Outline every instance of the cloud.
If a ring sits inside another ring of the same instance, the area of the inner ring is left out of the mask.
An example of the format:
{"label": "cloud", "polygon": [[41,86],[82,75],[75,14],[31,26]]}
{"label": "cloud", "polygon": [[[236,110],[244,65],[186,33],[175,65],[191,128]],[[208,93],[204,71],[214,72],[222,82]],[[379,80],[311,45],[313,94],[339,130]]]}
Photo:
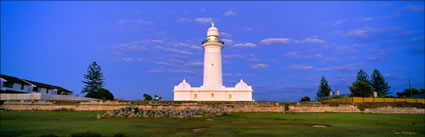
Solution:
{"label": "cloud", "polygon": [[371,17],[366,17],[362,19],[361,18],[361,22],[366,22],[374,19]]}
{"label": "cloud", "polygon": [[199,61],[195,61],[197,62],[193,62],[184,64],[185,66],[198,67],[202,67],[204,65],[203,62]]}
{"label": "cloud", "polygon": [[233,58],[244,59],[247,57],[239,54],[234,54],[232,55],[223,55],[223,58],[230,58],[228,59]]}
{"label": "cloud", "polygon": [[386,78],[400,79],[403,79],[408,77],[406,76],[405,76],[398,74],[384,74],[383,76]]}
{"label": "cloud", "polygon": [[220,32],[220,36],[227,37],[231,37],[232,35],[232,34],[225,32]]}
{"label": "cloud", "polygon": [[340,19],[342,20],[338,20],[333,23],[333,25],[338,25],[342,24],[346,22],[346,19]]}
{"label": "cloud", "polygon": [[236,16],[237,14],[237,13],[231,10],[229,10],[225,12],[224,15],[225,16]]}
{"label": "cloud", "polygon": [[261,60],[257,58],[254,54],[250,54],[249,59],[248,57],[247,61],[256,62]]}
{"label": "cloud", "polygon": [[232,45],[233,41],[234,40],[228,39],[221,39],[224,43],[226,45]]}
{"label": "cloud", "polygon": [[224,76],[232,76],[232,73],[225,73],[221,74]]}
{"label": "cloud", "polygon": [[170,52],[181,54],[186,54],[191,55],[194,53],[187,51],[181,50],[173,48],[171,48],[160,46],[155,46],[155,48],[165,51]]}
{"label": "cloud", "polygon": [[278,44],[284,44],[289,43],[289,39],[287,38],[266,38],[268,39],[261,40],[260,43],[265,45]]}
{"label": "cloud", "polygon": [[118,21],[118,24],[121,25],[131,24],[135,24],[150,25],[155,23],[151,21],[146,21],[142,19],[137,19],[133,20],[127,19],[122,19]]}
{"label": "cloud", "polygon": [[193,45],[191,45],[190,48],[200,50],[203,48],[201,46]]}
{"label": "cloud", "polygon": [[168,72],[173,73],[179,73],[194,74],[199,72],[195,72],[191,70],[183,69],[168,69],[162,68],[159,68],[155,69],[147,71],[147,72],[154,73]]}
{"label": "cloud", "polygon": [[363,68],[361,67],[364,65],[358,64],[345,64],[347,65],[339,66],[334,66],[318,69],[316,70],[318,71],[357,71]]}
{"label": "cloud", "polygon": [[303,65],[292,64],[294,65],[289,65],[288,68],[294,70],[304,70],[302,71],[310,70],[314,67],[311,66]]}
{"label": "cloud", "polygon": [[363,38],[371,36],[375,33],[379,31],[378,30],[374,28],[368,27],[362,27],[364,28],[354,29],[347,32],[347,35],[350,36],[358,38]]}
{"label": "cloud", "polygon": [[235,44],[232,46],[237,47],[256,47],[256,44],[248,42],[246,43],[241,43]]}
{"label": "cloud", "polygon": [[327,41],[316,38],[307,38],[305,39],[300,41],[298,40],[295,41],[295,43],[305,43],[320,44],[326,44],[326,42]]}
{"label": "cloud", "polygon": [[256,64],[252,66],[251,65],[251,69],[255,70],[259,70],[268,68],[268,65],[266,64]]}
{"label": "cloud", "polygon": [[204,24],[209,23],[213,21],[213,19],[211,18],[199,17],[201,18],[195,18],[194,20],[199,23]]}
{"label": "cloud", "polygon": [[292,58],[296,58],[299,57],[298,53],[295,51],[291,51],[293,52],[289,52],[284,55],[285,56]]}
{"label": "cloud", "polygon": [[424,5],[408,5],[404,7],[405,9],[416,12],[419,12],[424,10]]}
{"label": "cloud", "polygon": [[123,60],[125,62],[130,62],[139,61],[143,61],[146,59],[141,58],[137,58],[137,59],[130,57],[122,57],[121,60]]}

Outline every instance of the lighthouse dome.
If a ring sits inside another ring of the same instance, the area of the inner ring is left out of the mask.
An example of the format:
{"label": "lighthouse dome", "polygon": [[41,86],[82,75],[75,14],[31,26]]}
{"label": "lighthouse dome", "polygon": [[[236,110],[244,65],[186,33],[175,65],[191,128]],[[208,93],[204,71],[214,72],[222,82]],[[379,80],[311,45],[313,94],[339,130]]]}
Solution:
{"label": "lighthouse dome", "polygon": [[212,26],[208,29],[207,34],[207,36],[211,36],[211,35],[215,36],[219,36],[219,31],[214,25],[214,23],[211,23]]}

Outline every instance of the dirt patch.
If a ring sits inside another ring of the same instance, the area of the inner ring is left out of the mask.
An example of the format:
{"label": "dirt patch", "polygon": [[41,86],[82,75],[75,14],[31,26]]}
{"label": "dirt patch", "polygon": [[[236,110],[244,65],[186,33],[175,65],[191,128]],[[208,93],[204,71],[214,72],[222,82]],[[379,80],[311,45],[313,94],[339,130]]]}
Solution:
{"label": "dirt patch", "polygon": [[196,129],[192,129],[193,134],[194,133],[197,133],[202,131],[206,129],[207,128],[194,128]]}
{"label": "dirt patch", "polygon": [[329,126],[325,125],[314,125],[311,127],[316,128],[327,128]]}

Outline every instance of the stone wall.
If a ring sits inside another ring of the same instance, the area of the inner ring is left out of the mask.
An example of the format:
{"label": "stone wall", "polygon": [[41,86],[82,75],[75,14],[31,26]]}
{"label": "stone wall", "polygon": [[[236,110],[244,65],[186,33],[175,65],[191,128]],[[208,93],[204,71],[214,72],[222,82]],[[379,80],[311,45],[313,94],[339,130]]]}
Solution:
{"label": "stone wall", "polygon": [[36,110],[44,110],[49,111],[57,109],[71,109],[77,111],[105,111],[118,109],[129,106],[147,110],[154,110],[169,109],[182,110],[186,108],[195,109],[201,109],[209,111],[212,110],[217,110],[225,112],[265,112],[288,113],[300,113],[323,112],[345,112],[368,113],[398,114],[425,114],[425,110],[424,107],[419,108],[415,107],[393,107],[389,106],[372,108],[366,108],[363,110],[359,109],[358,106],[351,104],[344,104],[336,105],[322,104],[318,102],[308,103],[300,103],[286,104],[275,102],[217,102],[213,103],[209,102],[179,102],[167,101],[138,103],[121,101],[97,101],[63,104],[46,101],[5,101],[0,107],[0,108],[8,110],[17,110],[21,111]]}
{"label": "stone wall", "polygon": [[48,94],[40,93],[27,93],[25,94],[0,94],[0,100],[98,100],[98,99],[83,97],[67,95]]}

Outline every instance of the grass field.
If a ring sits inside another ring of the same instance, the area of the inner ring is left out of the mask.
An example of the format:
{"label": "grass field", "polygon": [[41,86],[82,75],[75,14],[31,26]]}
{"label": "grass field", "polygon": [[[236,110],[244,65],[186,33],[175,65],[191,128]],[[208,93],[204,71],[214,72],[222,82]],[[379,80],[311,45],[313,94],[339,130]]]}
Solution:
{"label": "grass field", "polygon": [[[114,118],[96,119],[96,115],[102,112],[21,112],[0,112],[0,136],[4,137],[13,136],[26,136],[30,137],[44,135],[50,133],[60,136],[72,136],[70,134],[89,131],[101,134],[104,136],[112,136],[118,132],[130,137],[147,136],[215,136],[219,137],[232,136],[243,136],[247,137],[260,136],[272,137],[273,136],[312,136],[316,137],[323,136],[353,136],[353,137],[366,136],[425,136],[425,132],[424,115],[395,115],[373,114],[343,113],[303,113],[291,114],[269,113],[236,113],[210,121],[202,118],[186,119],[154,118]],[[311,127],[314,125],[324,125],[329,126],[326,128],[319,128]]]}

